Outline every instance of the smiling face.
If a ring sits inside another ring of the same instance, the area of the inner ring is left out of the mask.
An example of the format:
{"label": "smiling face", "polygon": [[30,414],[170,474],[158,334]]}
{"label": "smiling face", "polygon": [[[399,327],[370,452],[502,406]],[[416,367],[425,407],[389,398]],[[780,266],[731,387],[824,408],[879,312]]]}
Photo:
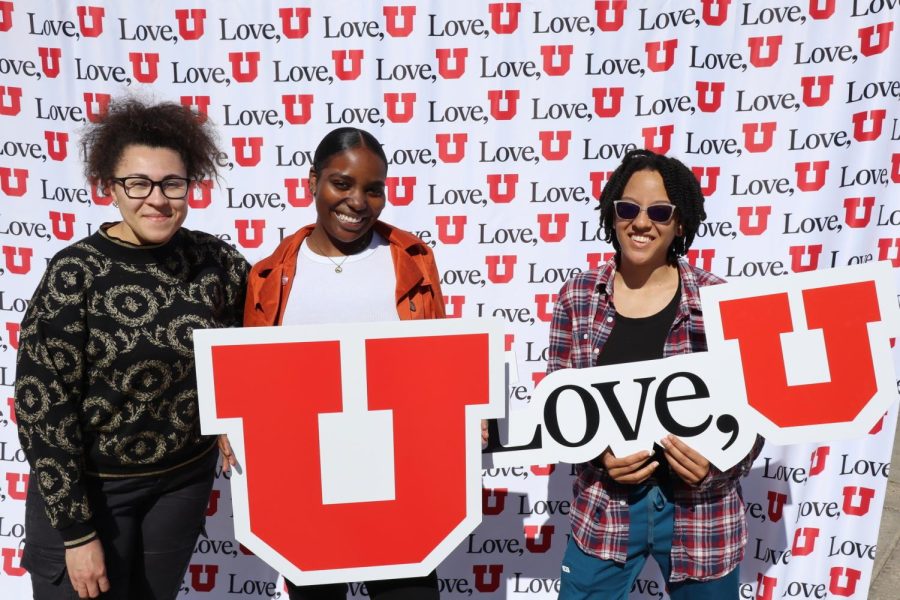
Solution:
{"label": "smiling face", "polygon": [[[645,209],[634,218],[630,220],[615,218],[615,232],[621,251],[621,268],[654,268],[666,265],[668,250],[681,228],[676,211],[667,223],[661,223],[650,220]],[[662,177],[658,172],[649,170],[637,171],[631,176],[622,193],[622,199],[634,202],[644,209],[654,204],[671,204]]]}
{"label": "smiling face", "polygon": [[330,158],[319,173],[311,169],[309,183],[314,195],[317,214],[316,228],[311,235],[314,250],[331,256],[353,254],[364,249],[360,245],[367,240],[367,235],[378,218],[385,205],[385,182],[387,167],[380,157],[366,147],[359,146],[339,153]]}
{"label": "smiling face", "polygon": [[[149,196],[143,199],[129,198],[120,184],[111,182],[107,186],[115,198],[123,221],[109,228],[108,233],[116,238],[138,245],[162,244],[169,241],[182,225],[187,215],[187,199],[173,200],[166,198],[159,187],[155,186]],[[157,181],[172,177],[186,177],[186,169],[180,156],[174,149],[139,145],[129,145],[123,151],[114,171],[115,178],[134,177],[145,177]]]}

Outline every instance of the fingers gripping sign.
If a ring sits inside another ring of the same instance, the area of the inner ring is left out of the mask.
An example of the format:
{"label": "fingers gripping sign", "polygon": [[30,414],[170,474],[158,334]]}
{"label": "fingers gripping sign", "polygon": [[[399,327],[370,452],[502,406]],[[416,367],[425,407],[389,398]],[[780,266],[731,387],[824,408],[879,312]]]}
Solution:
{"label": "fingers gripping sign", "polygon": [[229,440],[227,434],[220,434],[218,437],[218,445],[222,459],[222,469],[223,473],[228,472],[233,467],[237,467],[237,459]]}
{"label": "fingers gripping sign", "polygon": [[687,484],[693,486],[699,485],[709,472],[710,464],[708,460],[690,446],[674,436],[669,435],[661,440],[661,444],[665,449],[665,456],[671,469]]}
{"label": "fingers gripping sign", "polygon": [[617,459],[610,450],[605,450],[599,458],[601,463],[611,478],[620,484],[639,484],[649,478],[658,467],[659,463],[655,461],[647,463],[652,453],[646,451],[642,451]]}

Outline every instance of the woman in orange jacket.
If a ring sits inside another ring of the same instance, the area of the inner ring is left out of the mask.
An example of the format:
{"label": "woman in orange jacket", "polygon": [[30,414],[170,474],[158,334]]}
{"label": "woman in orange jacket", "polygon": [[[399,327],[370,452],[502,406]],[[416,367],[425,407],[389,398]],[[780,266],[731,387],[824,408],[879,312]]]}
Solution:
{"label": "woman in orange jacket", "polygon": [[[315,199],[317,219],[284,240],[272,255],[255,265],[249,277],[244,317],[244,326],[263,326],[442,318],[445,314],[439,275],[431,249],[417,237],[377,220],[385,204],[386,157],[380,143],[369,133],[359,129],[345,127],[329,132],[317,147],[309,175],[309,187]],[[439,598],[436,573],[421,578],[367,582],[368,594],[375,600],[430,600]],[[340,584],[297,587],[287,583],[290,600],[345,600],[347,585]],[[225,461],[236,464],[225,437],[219,440]]]}

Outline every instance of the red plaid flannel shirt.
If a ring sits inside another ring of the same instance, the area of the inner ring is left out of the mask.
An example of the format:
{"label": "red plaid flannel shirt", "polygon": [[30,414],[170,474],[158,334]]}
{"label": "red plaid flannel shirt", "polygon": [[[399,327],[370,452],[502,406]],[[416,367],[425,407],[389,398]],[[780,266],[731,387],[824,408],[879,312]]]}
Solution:
{"label": "red plaid flannel shirt", "polygon": [[[728,573],[740,563],[747,540],[746,522],[738,479],[748,472],[763,443],[758,438],[754,450],[741,463],[724,472],[711,466],[709,474],[699,486],[691,487],[673,476],[675,512],[670,581],[715,579]],[[615,261],[611,260],[599,268],[575,275],[564,284],[555,305],[550,333],[548,373],[563,368],[585,368],[594,366],[596,357],[607,341],[615,320],[615,309],[612,303]],[[630,486],[615,483],[602,468],[586,463],[576,466],[577,477],[573,486],[575,500],[569,514],[573,535],[580,548],[590,555],[622,563],[626,560],[629,523],[628,495]],[[664,346],[664,356],[707,350],[699,293],[700,287],[719,283],[723,280],[680,259],[678,263],[682,293],[675,319]]]}

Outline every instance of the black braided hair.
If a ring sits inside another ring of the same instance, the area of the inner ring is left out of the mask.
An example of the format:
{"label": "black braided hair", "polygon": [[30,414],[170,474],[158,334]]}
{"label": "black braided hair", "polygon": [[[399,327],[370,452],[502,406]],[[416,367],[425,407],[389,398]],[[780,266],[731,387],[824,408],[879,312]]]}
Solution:
{"label": "black braided hair", "polygon": [[604,187],[599,203],[600,217],[600,224],[604,232],[604,240],[612,244],[618,256],[620,252],[620,246],[615,234],[615,215],[613,202],[620,199],[625,187],[633,174],[638,171],[646,170],[658,172],[662,178],[669,200],[676,206],[675,219],[681,225],[682,235],[676,237],[668,250],[668,260],[673,262],[690,248],[700,224],[705,220],[704,199],[698,180],[690,169],[677,159],[646,150],[634,150],[627,153]]}

